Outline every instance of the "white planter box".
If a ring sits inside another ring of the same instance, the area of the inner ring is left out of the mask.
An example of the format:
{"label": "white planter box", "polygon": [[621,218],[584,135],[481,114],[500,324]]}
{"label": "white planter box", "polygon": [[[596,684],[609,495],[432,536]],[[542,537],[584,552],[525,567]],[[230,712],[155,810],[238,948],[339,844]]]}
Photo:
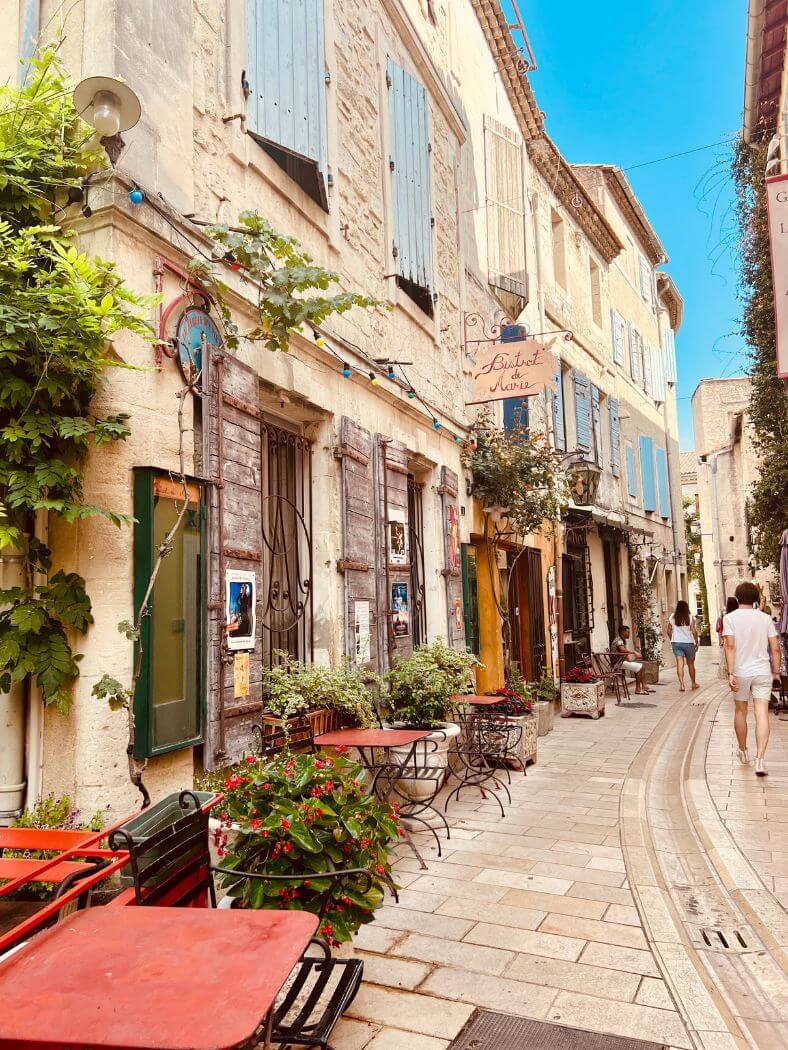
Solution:
{"label": "white planter box", "polygon": [[534,713],[537,718],[539,736],[545,736],[553,729],[554,709],[553,704],[548,701],[534,701]]}
{"label": "white planter box", "polygon": [[568,717],[572,714],[586,714],[595,719],[604,714],[605,708],[605,689],[603,681],[588,683],[561,682],[561,711],[562,717]]}

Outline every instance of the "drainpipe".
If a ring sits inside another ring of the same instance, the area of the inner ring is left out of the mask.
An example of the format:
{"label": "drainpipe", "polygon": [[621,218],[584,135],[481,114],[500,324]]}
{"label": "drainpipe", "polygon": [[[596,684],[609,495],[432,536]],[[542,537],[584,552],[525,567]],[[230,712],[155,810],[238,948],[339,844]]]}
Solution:
{"label": "drainpipe", "polygon": [[[43,796],[44,726],[44,704],[40,689],[28,678],[27,735],[27,790],[26,803],[28,810]],[[35,514],[34,532],[36,539],[48,547],[48,511],[39,509]],[[34,578],[34,582],[37,586],[46,584],[47,578],[45,573],[37,573]]]}
{"label": "drainpipe", "polygon": [[[0,692],[0,826],[10,826],[24,807],[25,789],[26,680],[11,683],[10,692]],[[25,557],[23,551],[7,547],[0,557],[0,584],[3,589],[26,586]]]}
{"label": "drainpipe", "polygon": [[[556,624],[558,643],[558,668],[553,668],[554,676],[563,677],[565,667],[563,617],[563,579],[562,566],[563,544],[563,526],[560,519],[554,522],[553,535],[553,547],[555,586]],[[538,215],[538,196],[534,193],[531,199],[531,207],[534,232],[537,293],[537,300],[540,330],[544,331],[546,323],[542,259],[542,245]],[[544,398],[547,429],[553,439],[552,412],[550,395],[545,391]]]}

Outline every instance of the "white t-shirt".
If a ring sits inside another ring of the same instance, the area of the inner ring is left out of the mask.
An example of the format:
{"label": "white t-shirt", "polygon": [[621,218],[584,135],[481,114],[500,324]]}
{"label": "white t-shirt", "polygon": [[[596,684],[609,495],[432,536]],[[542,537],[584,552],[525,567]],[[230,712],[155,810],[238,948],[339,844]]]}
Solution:
{"label": "white t-shirt", "polygon": [[742,677],[765,676],[771,677],[771,667],[769,639],[777,636],[777,630],[770,616],[760,610],[752,608],[740,608],[723,616],[723,637],[735,637],[734,664],[734,674]]}
{"label": "white t-shirt", "polygon": [[674,615],[669,616],[669,622],[671,626],[671,641],[677,643],[687,643],[694,644],[691,626],[687,625],[682,626],[676,625]]}

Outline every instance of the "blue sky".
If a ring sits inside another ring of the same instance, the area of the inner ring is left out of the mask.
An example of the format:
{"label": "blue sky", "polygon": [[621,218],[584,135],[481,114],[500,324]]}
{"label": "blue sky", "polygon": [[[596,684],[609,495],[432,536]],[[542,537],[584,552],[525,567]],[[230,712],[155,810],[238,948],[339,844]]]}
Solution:
{"label": "blue sky", "polygon": [[520,8],[539,67],[529,76],[551,136],[571,163],[611,162],[624,169],[670,257],[668,267],[685,301],[685,318],[677,340],[679,369],[678,400],[682,448],[693,448],[690,397],[699,379],[741,373],[743,343],[736,333],[738,309],[734,261],[722,242],[730,240],[732,188],[728,174],[730,147],[716,147],[656,164],[632,166],[732,137],[741,125],[746,0],[607,0],[599,5],[582,0],[520,0]]}

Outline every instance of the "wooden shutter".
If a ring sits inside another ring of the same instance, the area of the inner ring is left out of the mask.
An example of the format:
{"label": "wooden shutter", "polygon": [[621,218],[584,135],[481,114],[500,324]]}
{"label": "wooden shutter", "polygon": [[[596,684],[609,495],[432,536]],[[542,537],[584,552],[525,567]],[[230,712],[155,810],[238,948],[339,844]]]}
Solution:
{"label": "wooden shutter", "polygon": [[627,326],[628,344],[630,363],[630,374],[633,381],[637,382],[639,378],[640,373],[638,357],[638,335],[631,322],[627,321]]}
{"label": "wooden shutter", "polygon": [[623,365],[624,361],[623,324],[623,320],[620,314],[615,310],[611,310],[611,327],[612,341],[613,359],[615,363]]}
{"label": "wooden shutter", "polygon": [[[339,446],[335,453],[341,460],[341,497],[344,509],[343,518],[342,557],[337,567],[345,576],[346,620],[344,626],[346,642],[345,650],[351,665],[380,671],[384,669],[380,653],[380,642],[375,539],[377,528],[373,472],[374,445],[371,434],[347,417],[342,417],[339,433]],[[366,659],[366,636],[357,639],[356,623],[369,628],[369,651]]]}
{"label": "wooden shutter", "polygon": [[555,382],[555,388],[551,398],[552,406],[553,440],[554,446],[557,450],[566,451],[566,440],[564,406],[564,381],[562,365],[559,358],[556,363]]}
{"label": "wooden shutter", "polygon": [[639,278],[640,292],[642,297],[645,301],[650,302],[652,298],[651,289],[651,270],[645,258],[639,254]]}
{"label": "wooden shutter", "polygon": [[520,136],[493,118],[485,115],[484,124],[488,267],[488,278],[491,285],[525,298],[527,294],[527,280],[525,260],[523,173],[522,164],[522,146]]}
{"label": "wooden shutter", "polygon": [[667,382],[671,384],[675,384],[677,380],[677,367],[676,362],[674,333],[668,324],[663,324],[662,329],[662,345],[665,364],[665,377]]}
{"label": "wooden shutter", "polygon": [[247,128],[254,137],[280,148],[286,153],[314,164],[324,205],[327,165],[326,102],[326,81],[323,0],[246,0],[246,73],[250,89],[247,107]]}
{"label": "wooden shutter", "polygon": [[667,460],[666,453],[664,448],[658,447],[655,451],[659,508],[659,513],[662,518],[667,519],[670,517],[670,502],[667,467]]}
{"label": "wooden shutter", "polygon": [[642,339],[640,343],[642,370],[643,389],[650,397],[653,393],[652,378],[652,353],[651,349]]}
{"label": "wooden shutter", "polygon": [[601,466],[602,460],[602,440],[601,411],[600,407],[601,401],[601,394],[599,388],[592,384],[590,389],[591,393],[591,416],[592,434],[591,457],[596,464]]}
{"label": "wooden shutter", "polygon": [[654,461],[653,442],[651,438],[641,435],[639,439],[641,475],[641,486],[643,505],[644,510],[653,512],[656,508],[656,494],[654,470]]}
{"label": "wooden shutter", "polygon": [[628,494],[632,499],[636,499],[637,495],[637,487],[636,464],[635,451],[632,445],[627,444],[626,449],[626,459],[627,481]]}
{"label": "wooden shutter", "polygon": [[210,766],[237,760],[250,749],[252,724],[262,706],[262,671],[263,625],[259,605],[256,611],[254,649],[249,654],[249,693],[243,698],[234,697],[234,653],[228,650],[225,622],[226,570],[243,570],[254,573],[258,603],[262,600],[265,589],[262,568],[263,547],[262,510],[261,413],[259,407],[259,379],[256,372],[226,352],[209,361],[210,392],[207,458],[210,474],[219,484],[211,486],[209,518],[210,552],[209,556],[208,677],[208,695],[206,764]]}
{"label": "wooden shutter", "polygon": [[588,379],[580,373],[574,372],[575,401],[576,442],[577,448],[590,452],[592,447],[591,442],[591,419],[590,396],[590,385]]}
{"label": "wooden shutter", "polygon": [[395,229],[396,273],[421,289],[431,290],[433,283],[432,270],[428,108],[425,88],[389,58],[387,69],[391,134],[391,158]]}
{"label": "wooden shutter", "polygon": [[608,400],[608,406],[610,430],[611,454],[611,471],[615,477],[620,477],[620,435],[619,412],[619,403],[617,399],[610,397]]}
{"label": "wooden shutter", "polygon": [[652,366],[651,375],[651,390],[653,398],[656,402],[665,402],[666,395],[665,356],[662,349],[657,347],[651,347]]}

